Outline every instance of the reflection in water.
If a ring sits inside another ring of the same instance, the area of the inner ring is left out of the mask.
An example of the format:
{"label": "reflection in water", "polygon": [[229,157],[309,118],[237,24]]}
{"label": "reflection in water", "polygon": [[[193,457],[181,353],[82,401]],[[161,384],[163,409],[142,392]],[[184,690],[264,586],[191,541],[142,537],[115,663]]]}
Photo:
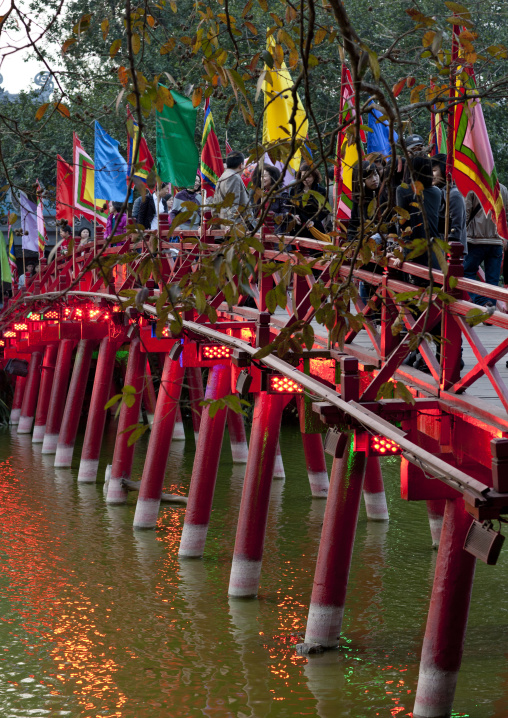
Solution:
{"label": "reflection in water", "polygon": [[[391,511],[390,525],[367,522],[362,508],[353,560],[341,648],[323,655],[300,657],[293,650],[304,632],[325,503],[310,499],[303,452],[294,428],[283,428],[281,440],[288,479],[272,486],[259,601],[228,600],[227,589],[245,466],[232,464],[227,450],[219,472],[204,560],[178,562],[178,550],[185,508],[163,505],[155,532],[132,532],[135,497],[131,492],[126,506],[105,506],[101,481],[96,485],[77,485],[78,450],[73,468],[54,470],[52,456],[43,456],[28,436],[0,428],[0,665],[4,680],[0,684],[0,717],[154,718],[208,716],[212,718],[292,718],[296,715],[342,718],[410,715],[436,554],[430,548],[425,504],[408,504],[398,500],[398,461],[385,462],[384,470]],[[506,673],[507,633],[499,617],[508,611],[505,581],[508,552],[503,553],[497,567],[478,566],[465,654],[456,696],[456,715],[505,718],[508,701]],[[194,455],[193,442],[175,442],[170,453],[165,491],[187,494]],[[114,422],[108,423],[99,475],[111,461],[116,429]],[[140,478],[148,437],[143,437],[136,452],[132,478]]]}

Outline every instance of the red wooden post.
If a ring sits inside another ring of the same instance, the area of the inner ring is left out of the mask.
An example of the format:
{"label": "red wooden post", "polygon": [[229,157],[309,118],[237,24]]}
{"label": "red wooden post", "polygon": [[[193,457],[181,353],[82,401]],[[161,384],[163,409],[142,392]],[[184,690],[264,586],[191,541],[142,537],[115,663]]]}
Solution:
{"label": "red wooden post", "polygon": [[85,393],[91,362],[92,354],[95,342],[88,339],[82,339],[78,344],[72,375],[66,402],[59,435],[54,465],[58,468],[71,467],[74,446],[78,430]]}
{"label": "red wooden post", "polygon": [[[462,340],[460,325],[456,322],[447,305],[443,305],[441,360],[441,389],[448,389],[460,379],[460,367]],[[443,289],[449,294],[458,298],[462,298],[462,291],[450,287],[450,277],[463,277],[463,263],[462,256],[464,251],[461,242],[450,242],[451,251],[448,266],[448,271]]]}
{"label": "red wooden post", "polygon": [[36,351],[31,354],[26,385],[24,394],[18,426],[17,434],[27,434],[31,433],[34,418],[37,405],[41,376],[42,351]]}
{"label": "red wooden post", "polygon": [[57,343],[52,343],[47,345],[44,356],[41,373],[41,380],[32,438],[32,443],[42,443],[44,438],[48,411],[52,388],[58,349]]}
{"label": "red wooden post", "polygon": [[315,433],[305,433],[301,433],[311,492],[312,496],[316,498],[326,498],[328,494],[329,482],[325,458],[323,443],[321,434]]}
{"label": "red wooden post", "polygon": [[[225,409],[218,411],[212,419],[209,414],[209,407],[205,406],[202,414],[201,423],[190,485],[184,525],[180,542],[179,555],[183,557],[201,557],[205,546],[222,444],[227,413]],[[229,364],[220,364],[214,366],[209,373],[206,394],[206,399],[216,400],[228,395],[231,390],[231,369]]]}
{"label": "red wooden post", "polygon": [[228,594],[237,597],[249,597],[256,596],[258,592],[271,488],[284,400],[283,396],[261,392],[256,397],[249,449],[236,535],[235,545]]}
{"label": "red wooden post", "polygon": [[128,494],[127,490],[122,486],[122,479],[130,479],[132,467],[135,445],[127,446],[130,433],[125,431],[128,427],[138,423],[143,384],[146,355],[141,352],[141,342],[138,335],[131,340],[125,380],[125,386],[132,386],[134,390],[134,403],[129,407],[124,401],[121,406],[114,451],[111,475],[106,500],[107,504],[122,504],[126,502]]}
{"label": "red wooden post", "polygon": [[165,361],[158,394],[153,423],[136,506],[133,526],[137,529],[144,529],[155,528],[158,516],[160,502],[172,437],[177,415],[176,411],[180,398],[182,383],[185,371],[178,360],[173,361],[167,354]]}
{"label": "red wooden post", "polygon": [[179,403],[176,409],[176,422],[174,427],[173,436],[173,440],[178,441],[185,441],[185,433],[181,411]]}
{"label": "red wooden post", "polygon": [[51,395],[47,416],[46,429],[43,441],[42,450],[42,454],[52,454],[56,453],[57,444],[65,403],[70,374],[74,341],[70,339],[62,339],[59,344]]}
{"label": "red wooden post", "polygon": [[446,501],[445,499],[428,499],[426,501],[429,523],[432,541],[432,546],[436,548],[439,546],[444,516]]}
{"label": "red wooden post", "polygon": [[273,471],[273,479],[285,479],[285,471],[280,447],[280,443],[278,440],[276,448],[275,461]]}
{"label": "red wooden post", "polygon": [[203,407],[199,403],[204,399],[203,381],[200,367],[189,367],[186,371],[186,375],[188,382],[191,414],[195,440],[197,442],[200,426],[202,411]]}
{"label": "red wooden post", "polygon": [[227,421],[231,447],[233,463],[240,464],[244,464],[247,462],[248,452],[248,447],[244,423],[242,415],[228,409],[227,416]]}
{"label": "red wooden post", "polygon": [[379,457],[372,456],[368,458],[366,468],[363,493],[367,517],[369,520],[378,521],[388,521],[389,517]]}
{"label": "red wooden post", "polygon": [[338,645],[344,611],[348,580],[366,464],[366,453],[353,451],[354,438],[350,435],[342,458],[335,458],[332,467],[328,497],[325,512],[306,629],[305,644],[317,644],[325,648],[331,648]]}
{"label": "red wooden post", "polygon": [[13,401],[10,417],[10,424],[15,425],[19,423],[24,392],[25,390],[27,378],[19,376],[16,379]]}
{"label": "red wooden post", "polygon": [[464,541],[472,521],[471,516],[465,511],[463,498],[446,499],[446,507],[436,565],[434,582],[422,651],[418,683],[413,716],[417,718],[446,718],[451,715],[458,674],[462,658],[476,559],[470,554],[463,550]]}
{"label": "red wooden post", "polygon": [[152,428],[156,404],[156,399],[151,372],[149,361],[147,358],[146,365],[146,373],[143,388],[143,403],[146,413],[148,425]]}
{"label": "red wooden post", "polygon": [[110,393],[115,362],[117,346],[109,337],[105,337],[101,342],[99,350],[90,405],[78,474],[78,482],[91,483],[96,482],[100,454],[106,418],[105,406],[110,397]]}
{"label": "red wooden post", "polygon": [[390,296],[387,286],[388,281],[394,274],[394,270],[386,267],[383,274],[381,294],[381,354],[383,361],[389,356],[399,343],[399,337],[393,335],[391,329],[392,325],[399,314],[399,310]]}

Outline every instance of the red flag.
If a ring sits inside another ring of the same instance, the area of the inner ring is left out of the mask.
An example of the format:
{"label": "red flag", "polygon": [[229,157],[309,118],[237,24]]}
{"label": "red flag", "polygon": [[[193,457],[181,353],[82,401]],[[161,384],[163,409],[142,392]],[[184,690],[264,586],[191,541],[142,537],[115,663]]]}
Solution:
{"label": "red flag", "polygon": [[227,131],[226,133],[225,145],[226,155],[226,156],[232,152],[233,151],[231,146],[228,141],[227,135]]}
{"label": "red flag", "polygon": [[56,196],[56,219],[59,220],[63,219],[72,225],[73,209],[73,167],[65,161],[60,155],[57,155],[57,173]]}
{"label": "red flag", "polygon": [[214,195],[216,184],[223,172],[224,166],[221,153],[220,148],[214,127],[213,118],[211,112],[209,98],[208,97],[205,102],[204,128],[203,129],[200,171],[202,180],[202,188],[205,193],[205,196],[209,197]]}
{"label": "red flag", "polygon": [[154,161],[147,144],[143,136],[139,131],[138,123],[134,119],[129,107],[127,105],[127,118],[128,122],[132,122],[132,137],[129,130],[127,134],[127,151],[128,175],[130,176],[135,155],[136,145],[139,141],[139,149],[136,164],[137,168],[134,173],[134,177],[140,180],[147,185],[147,178],[154,165]]}
{"label": "red flag", "polygon": [[[335,190],[334,194],[338,221],[350,218],[352,205],[352,190],[353,168],[359,161],[356,143],[343,129],[338,135],[337,144],[337,163],[335,167]],[[348,122],[352,125],[355,115],[355,95],[350,72],[343,63],[341,78],[340,119],[341,124]],[[362,143],[366,142],[365,132],[361,129],[360,138]],[[362,117],[359,121],[362,125]]]}

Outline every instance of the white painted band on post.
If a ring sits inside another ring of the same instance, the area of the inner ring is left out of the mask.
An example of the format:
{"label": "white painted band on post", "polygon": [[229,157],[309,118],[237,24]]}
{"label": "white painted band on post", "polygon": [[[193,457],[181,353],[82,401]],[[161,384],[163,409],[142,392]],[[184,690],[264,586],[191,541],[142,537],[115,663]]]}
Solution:
{"label": "white painted band on post", "polygon": [[138,498],[136,505],[135,516],[134,515],[133,527],[136,529],[155,529],[158,518],[159,512],[160,501],[156,499],[146,499]]}
{"label": "white painted band on post", "polygon": [[174,426],[173,437],[172,435],[173,440],[185,440],[185,435],[184,426],[182,422],[176,422]]}
{"label": "white painted band on post", "polygon": [[45,425],[35,425],[34,428],[32,436],[32,443],[43,443],[46,427]]}
{"label": "white painted band on post", "polygon": [[444,517],[439,515],[433,516],[429,515],[429,525],[431,534],[432,542],[433,547],[438,547],[439,545],[441,533]]}
{"label": "white painted band on post", "polygon": [[14,425],[18,425],[21,413],[21,408],[16,408],[18,409],[13,409],[11,410],[10,419],[10,423]]}
{"label": "white painted band on post", "polygon": [[236,597],[254,597],[258,594],[262,561],[253,561],[235,556],[233,556],[228,593],[229,596]]}
{"label": "white painted band on post", "polygon": [[324,471],[314,472],[309,470],[308,474],[312,497],[317,498],[327,498],[329,486],[328,472]]}
{"label": "white painted band on post", "polygon": [[285,472],[281,454],[277,452],[275,459],[274,471],[273,476],[274,479],[285,479]]}
{"label": "white painted band on post", "polygon": [[128,495],[127,489],[123,488],[121,478],[114,477],[112,476],[110,480],[108,485],[108,489],[106,499],[106,503],[115,505],[126,504]]}
{"label": "white painted band on post", "polygon": [[231,441],[231,447],[233,463],[238,464],[246,464],[248,457],[248,445],[246,441],[239,442],[235,442]]}
{"label": "white painted band on post", "polygon": [[46,433],[43,440],[42,454],[55,454],[57,449],[59,434],[48,434]]}
{"label": "white painted band on post", "polygon": [[18,434],[27,434],[31,433],[34,417],[24,416],[20,416],[17,431]]}
{"label": "white painted band on post", "polygon": [[194,434],[195,442],[197,446],[197,444],[199,436],[199,431],[195,431]]}
{"label": "white painted band on post", "polygon": [[428,666],[424,668],[420,667],[419,677],[413,714],[414,718],[440,718],[443,716],[451,715],[458,675],[458,671],[445,671],[435,666]]}
{"label": "white painted band on post", "polygon": [[208,529],[208,525],[196,525],[188,523],[184,523],[179,550],[179,556],[184,557],[193,557],[197,558],[202,557],[204,550]]}
{"label": "white painted band on post", "polygon": [[99,460],[93,460],[81,459],[78,475],[78,482],[85,483],[95,483],[97,476]]}
{"label": "white painted band on post", "polygon": [[59,444],[58,443],[57,447],[54,465],[56,468],[60,468],[69,467],[72,465],[72,459],[73,455],[74,445],[70,446]]}
{"label": "white painted band on post", "polygon": [[151,429],[153,425],[154,418],[154,414],[150,413],[147,412],[146,417],[147,415],[147,421],[150,428]]}
{"label": "white painted band on post", "polygon": [[305,643],[312,643],[317,644],[325,648],[333,648],[337,646],[339,642],[344,611],[344,606],[328,606],[311,603],[309,609],[305,638]]}
{"label": "white painted band on post", "polygon": [[367,517],[369,520],[378,521],[389,521],[389,515],[387,505],[385,491],[375,493],[371,493],[364,491],[363,493]]}

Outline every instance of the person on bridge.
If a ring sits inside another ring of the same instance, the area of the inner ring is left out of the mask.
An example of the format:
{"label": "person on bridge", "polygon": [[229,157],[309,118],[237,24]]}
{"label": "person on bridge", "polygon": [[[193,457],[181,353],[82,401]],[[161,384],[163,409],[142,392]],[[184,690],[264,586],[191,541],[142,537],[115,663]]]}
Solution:
{"label": "person on bridge", "polygon": [[[265,217],[264,224],[267,229],[275,234],[283,233],[285,230],[287,214],[290,209],[291,205],[288,192],[284,189],[279,181],[281,176],[280,170],[272,165],[265,164],[264,167],[259,164],[252,176],[252,187],[250,191],[250,199],[255,216],[258,217],[262,211],[265,211]],[[272,191],[267,208],[265,198]],[[276,190],[272,192],[273,188],[278,183]]]}
{"label": "person on bridge", "polygon": [[123,206],[123,202],[115,202],[111,201],[109,204],[110,213],[107,218],[105,234],[106,239],[110,238],[114,233],[114,236],[123,235],[126,233],[127,217],[125,209],[120,216]]}
{"label": "person on bridge", "polygon": [[[190,188],[183,189],[176,193],[171,210],[169,214],[168,219],[171,224],[180,213],[190,211],[182,205],[187,202],[201,206],[202,202],[201,189],[201,176],[199,172],[196,175],[194,186]],[[200,220],[201,214],[199,209],[196,209],[188,220],[176,228],[185,230],[198,229],[200,225]]]}
{"label": "person on bridge", "polygon": [[[325,232],[324,223],[329,213],[324,205],[327,201],[327,192],[321,181],[321,175],[318,169],[304,162],[296,174],[295,183],[291,189],[292,211],[296,221],[296,225],[291,234],[304,237],[312,237],[309,227],[313,226],[320,232]],[[322,196],[321,200],[309,192],[315,192]]]}
{"label": "person on bridge", "polygon": [[[473,192],[469,192],[466,198],[466,220],[468,252],[464,262],[464,276],[469,279],[476,279],[479,268],[483,262],[485,274],[485,282],[495,286],[499,285],[503,256],[503,247],[506,248],[508,241],[499,235],[496,224],[491,217],[491,212],[486,215],[477,197]],[[474,303],[487,308],[495,307],[495,300],[470,292],[470,299]],[[500,183],[501,195],[505,209],[508,213],[508,189]]]}
{"label": "person on bridge", "polygon": [[[245,167],[245,156],[240,152],[233,152],[226,156],[226,168],[218,180],[213,198],[213,204],[218,210],[219,217],[229,222],[221,227],[227,231],[232,224],[241,224],[250,229],[254,224],[253,216],[249,201],[249,197],[245,186],[242,180],[241,175]],[[225,207],[221,206],[229,195],[233,195],[233,200],[229,207]]]}
{"label": "person on bridge", "polygon": [[[453,181],[450,186],[449,201],[449,223],[448,242],[459,242],[463,245],[465,254],[467,254],[466,209],[464,198]],[[441,206],[439,216],[439,225],[440,235],[444,238],[445,233],[446,211],[446,168],[447,158],[445,154],[436,154],[431,158],[433,174],[433,185],[441,190],[442,194]]]}

